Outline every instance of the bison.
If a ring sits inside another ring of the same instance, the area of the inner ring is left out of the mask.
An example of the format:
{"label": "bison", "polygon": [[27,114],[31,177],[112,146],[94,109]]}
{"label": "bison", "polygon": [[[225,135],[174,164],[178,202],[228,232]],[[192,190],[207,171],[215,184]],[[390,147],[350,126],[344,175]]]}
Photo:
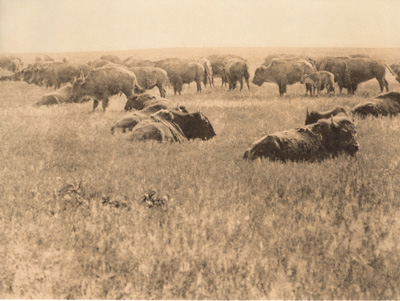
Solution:
{"label": "bison", "polygon": [[100,68],[107,65],[112,64],[114,64],[108,60],[100,59],[96,59],[96,60],[88,62],[88,65],[92,67],[93,68]]}
{"label": "bison", "polygon": [[166,98],[166,92],[165,88],[168,82],[168,76],[166,71],[160,68],[154,67],[132,67],[128,69],[135,73],[137,80],[139,84],[143,89],[148,90],[157,87],[159,90],[161,97]]}
{"label": "bison", "polygon": [[242,90],[243,86],[243,77],[245,80],[247,85],[249,90],[250,90],[249,83],[249,75],[247,62],[245,60],[234,58],[228,60],[226,66],[225,75],[229,85],[229,90],[233,90],[237,87],[236,86],[238,80],[240,84],[240,91]]}
{"label": "bison", "polygon": [[259,158],[269,158],[270,160],[291,161],[319,161],[330,157],[334,157],[342,153],[346,153],[353,155],[358,151],[359,146],[356,140],[356,131],[355,126],[349,118],[344,116],[337,116],[330,119],[321,119],[316,123],[304,126],[303,127],[282,132],[277,132],[273,134],[265,136],[253,143],[251,147],[244,153],[244,159],[251,160]]}
{"label": "bison", "polygon": [[204,68],[201,64],[193,62],[186,62],[178,60],[171,60],[167,61],[165,60],[162,62],[158,62],[155,66],[162,68],[167,72],[169,80],[174,89],[174,94],[178,93],[181,94],[183,84],[189,84],[195,80],[197,87],[197,92],[201,92],[201,83],[204,78]]}
{"label": "bison", "polygon": [[342,88],[346,88],[351,86],[349,70],[345,60],[350,59],[347,57],[342,58],[336,57],[337,58],[330,57],[326,57],[316,62],[316,67],[318,71],[326,71],[331,72],[334,76],[334,81],[338,84],[340,93],[342,93]]}
{"label": "bison", "polygon": [[376,117],[381,116],[397,116],[400,112],[400,92],[391,91],[387,93],[382,94],[376,97],[372,100],[367,102],[361,103],[352,108],[351,113],[358,116],[362,118],[366,118],[368,116],[372,116]]}
{"label": "bison", "polygon": [[149,106],[163,102],[166,104],[175,105],[173,104],[175,103],[168,99],[164,98],[148,93],[144,93],[139,95],[134,95],[129,98],[128,99],[125,106],[125,111],[129,111],[133,109],[137,110],[141,110]]}
{"label": "bison", "polygon": [[205,87],[208,83],[210,86],[210,87],[214,86],[214,82],[212,66],[210,62],[207,58],[203,57],[202,57],[196,61],[204,67],[204,80],[203,82]]}
{"label": "bison", "polygon": [[173,103],[166,102],[161,100],[143,109],[127,115],[128,116],[124,116],[117,121],[111,129],[111,133],[114,134],[115,129],[121,128],[123,133],[125,133],[127,129],[131,131],[139,122],[150,117],[150,115],[155,113],[163,109],[167,109],[171,111],[178,111],[188,113],[185,107],[181,106],[174,105]]}
{"label": "bison", "polygon": [[331,117],[332,116],[334,116],[342,114],[346,116],[348,116],[347,110],[343,107],[339,106],[331,110],[323,112],[311,111],[311,113],[308,112],[308,108],[307,107],[305,125],[306,125],[318,122],[318,120],[323,119],[327,119]]}
{"label": "bison", "polygon": [[138,85],[135,74],[124,67],[120,66],[116,66],[105,66],[101,68],[94,69],[85,77],[83,73],[81,73],[80,77],[74,81],[72,89],[72,100],[77,103],[82,97],[87,96],[93,98],[93,111],[95,111],[99,101],[102,101],[102,105],[104,112],[108,105],[109,97],[116,94],[123,93],[128,99],[136,93],[143,93],[144,89]]}
{"label": "bison", "polygon": [[334,82],[334,75],[331,73],[327,71],[316,71],[309,74],[304,74],[299,82],[303,84],[309,85],[313,88],[312,89],[311,95],[315,94],[315,89],[317,92],[317,97],[319,96],[321,89],[325,87],[327,91],[327,93],[331,92],[335,93]]}
{"label": "bison", "polygon": [[222,86],[226,85],[227,81],[225,72],[226,68],[226,63],[227,65],[228,60],[235,58],[243,60],[245,59],[241,57],[236,55],[211,55],[206,58],[210,61],[210,63],[212,68],[213,76],[213,80],[215,76],[216,77],[220,77],[222,81]]}
{"label": "bison", "polygon": [[350,79],[350,86],[345,88],[348,88],[349,94],[354,94],[357,89],[359,84],[374,78],[376,78],[378,82],[380,87],[380,91],[383,92],[383,89],[386,88],[387,93],[389,89],[387,80],[385,78],[386,70],[385,65],[374,60],[367,58],[352,58],[344,61],[347,66]]}
{"label": "bison", "polygon": [[122,63],[121,59],[116,56],[112,55],[104,55],[100,57],[100,60],[105,60],[115,64],[122,64]]}
{"label": "bison", "polygon": [[255,74],[253,79],[253,83],[260,86],[265,82],[272,82],[278,84],[280,96],[282,96],[286,93],[287,85],[290,85],[299,82],[304,74],[308,74],[317,70],[308,61],[304,60],[295,60],[277,59],[273,59],[270,65],[266,66],[262,65],[256,69]]}
{"label": "bison", "polygon": [[132,67],[153,67],[155,66],[154,62],[153,62],[149,60],[138,60],[131,58],[129,58],[123,62],[123,65],[129,68]]}
{"label": "bison", "polygon": [[43,61],[47,61],[49,62],[54,61],[54,59],[47,55],[43,54],[41,55],[36,57],[35,60],[37,62]]}

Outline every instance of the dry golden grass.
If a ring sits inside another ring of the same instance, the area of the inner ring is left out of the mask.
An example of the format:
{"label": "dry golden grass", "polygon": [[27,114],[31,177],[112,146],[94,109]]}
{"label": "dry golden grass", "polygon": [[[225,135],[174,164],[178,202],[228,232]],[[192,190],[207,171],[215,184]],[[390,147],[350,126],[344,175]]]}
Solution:
{"label": "dry golden grass", "polygon": [[[0,298],[148,299],[400,299],[400,240],[398,236],[400,229],[400,121],[399,117],[356,120],[360,150],[354,158],[345,156],[317,163],[285,163],[257,160],[251,163],[241,160],[245,149],[264,134],[304,125],[305,108],[325,110],[337,105],[352,106],[379,93],[378,83],[373,80],[361,85],[356,96],[340,95],[316,98],[304,97],[304,87],[298,84],[288,87],[288,96],[280,99],[277,86],[270,84],[232,92],[219,87],[196,94],[195,85],[185,86],[182,96],[173,96],[169,89],[166,96],[186,106],[190,111],[201,110],[214,126],[217,136],[208,142],[197,141],[180,144],[130,143],[122,132],[111,136],[110,129],[114,121],[123,115],[124,97],[112,97],[108,111],[91,113],[91,103],[38,108],[33,105],[47,90],[20,82],[0,82],[1,181],[0,186]],[[235,53],[246,57],[254,69],[272,49],[218,49],[220,53]],[[187,57],[207,54],[206,50],[180,50],[150,50],[147,58],[153,59],[171,56]],[[161,196],[169,195],[168,206],[148,208],[140,200],[152,188]],[[302,50],[311,55],[356,53],[361,50],[348,49],[316,50]],[[398,52],[372,50],[368,52],[387,62],[399,60]],[[88,61],[102,54],[67,54],[72,61]],[[400,86],[389,78],[391,90]],[[122,58],[137,52],[119,54]],[[65,54],[51,54],[55,59]],[[285,49],[290,53],[297,49]]]}

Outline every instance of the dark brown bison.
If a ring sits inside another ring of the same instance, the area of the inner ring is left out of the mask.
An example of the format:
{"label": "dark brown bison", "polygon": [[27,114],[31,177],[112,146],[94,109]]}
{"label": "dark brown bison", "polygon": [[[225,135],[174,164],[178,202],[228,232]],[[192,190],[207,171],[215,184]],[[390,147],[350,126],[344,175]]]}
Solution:
{"label": "dark brown bison", "polygon": [[143,93],[145,90],[138,85],[135,74],[124,67],[112,65],[113,66],[105,66],[101,68],[93,69],[86,77],[81,73],[80,77],[73,82],[72,95],[71,97],[74,102],[78,102],[82,97],[87,96],[93,98],[93,112],[96,108],[99,101],[102,101],[102,105],[104,112],[108,105],[109,97],[116,94],[123,93],[128,99],[135,93]]}
{"label": "dark brown bison", "polygon": [[322,71],[326,71],[331,72],[334,76],[334,81],[338,84],[340,93],[342,93],[342,88],[346,88],[351,86],[350,75],[347,64],[346,65],[345,61],[350,58],[346,57],[342,58],[334,57],[326,57],[316,62],[316,66],[317,70]]}
{"label": "dark brown bison", "polygon": [[331,117],[332,116],[336,116],[342,114],[346,116],[348,116],[347,110],[343,107],[339,106],[331,110],[322,112],[315,111],[311,111],[311,113],[308,112],[308,108],[307,107],[305,125],[306,125],[318,122],[321,119],[327,119]]}
{"label": "dark brown bison", "polygon": [[231,59],[235,58],[245,60],[241,57],[236,55],[228,55],[224,54],[226,55],[211,55],[206,58],[210,61],[210,63],[212,68],[213,76],[213,80],[215,76],[216,77],[220,77],[222,81],[222,86],[226,85],[228,83],[226,77],[225,71],[226,69],[226,65],[229,59]]}
{"label": "dark brown bison", "polygon": [[341,116],[337,116],[330,119],[322,119],[315,123],[299,128],[264,136],[253,144],[244,154],[244,159],[253,160],[257,158],[269,158],[270,160],[293,161],[317,161],[337,155],[341,153],[347,153],[353,156],[358,150],[359,146],[356,140],[356,130],[354,124],[348,117]]}
{"label": "dark brown bison", "polygon": [[290,85],[299,82],[304,74],[308,74],[317,70],[308,61],[304,60],[273,59],[270,65],[266,66],[262,65],[256,69],[255,74],[253,79],[253,83],[260,86],[265,82],[272,82],[277,84],[279,88],[279,92],[282,97],[286,93],[287,85]]}
{"label": "dark brown bison", "polygon": [[100,57],[101,60],[105,60],[115,64],[122,64],[122,63],[121,59],[114,55],[104,55]]}
{"label": "dark brown bison", "polygon": [[[215,135],[214,129],[208,119],[201,113],[193,113],[189,114],[184,112],[165,110],[160,110],[151,116],[151,118],[140,122],[133,128],[131,140],[147,140],[151,139],[161,141],[172,141],[179,142],[192,139],[198,139],[207,140],[213,138]],[[154,116],[162,116],[161,120],[154,120]],[[174,130],[177,130],[179,139],[176,138]],[[154,124],[154,121],[162,123],[162,125]],[[164,117],[168,115],[168,119]]]}
{"label": "dark brown bison", "polygon": [[168,83],[168,76],[166,71],[160,68],[154,67],[132,67],[128,69],[135,73],[137,80],[139,84],[143,89],[148,90],[157,87],[159,90],[161,97],[166,97],[166,92],[165,88]]}
{"label": "dark brown bison", "polygon": [[112,135],[116,129],[121,128],[123,133],[125,133],[127,128],[130,131],[141,121],[149,118],[151,114],[153,114],[163,109],[167,109],[170,111],[178,111],[188,113],[185,107],[175,105],[171,102],[167,102],[163,100],[159,100],[158,102],[151,105],[141,110],[126,115],[119,119],[114,125],[111,129]]}
{"label": "dark brown bison", "polygon": [[243,78],[244,78],[249,90],[250,90],[249,83],[249,79],[250,75],[249,75],[247,62],[245,60],[234,58],[228,60],[225,69],[225,75],[229,85],[229,90],[234,90],[236,87],[237,82],[239,81],[240,85],[240,91],[242,90],[243,86]]}
{"label": "dark brown bison", "polygon": [[169,81],[174,89],[174,94],[178,93],[181,94],[183,84],[189,84],[194,81],[197,86],[197,92],[201,92],[201,83],[204,78],[204,67],[198,63],[192,62],[186,62],[178,60],[171,60],[169,61],[165,61],[160,64],[160,62],[156,63],[157,68],[159,66],[167,72]]}
{"label": "dark brown bison", "polygon": [[162,110],[151,115],[149,119],[146,119],[138,123],[133,130],[129,138],[130,141],[141,141],[154,140],[160,142],[182,142],[187,141],[187,139],[180,128],[173,121],[173,116],[171,112]]}
{"label": "dark brown bison", "polygon": [[357,89],[359,84],[374,78],[378,81],[380,88],[381,93],[385,87],[387,92],[389,90],[388,83],[385,77],[386,70],[385,65],[374,60],[367,58],[351,58],[353,59],[344,60],[347,66],[350,79],[350,86],[345,88],[348,88],[349,94],[354,94]]}
{"label": "dark brown bison", "polygon": [[335,93],[334,82],[334,75],[331,73],[327,71],[316,71],[311,73],[303,75],[300,81],[300,83],[308,85],[310,85],[312,89],[311,94],[311,95],[315,94],[315,91],[317,91],[317,97],[319,97],[321,89],[325,87],[327,91],[327,95],[330,91],[331,92]]}
{"label": "dark brown bison", "polygon": [[107,60],[100,59],[96,59],[96,60],[89,62],[88,61],[88,65],[92,67],[93,68],[100,68],[107,65],[112,64],[113,64],[113,63]]}
{"label": "dark brown bison", "polygon": [[351,113],[360,117],[364,118],[368,116],[372,116],[376,117],[381,116],[397,116],[400,112],[400,92],[392,91],[387,93],[382,94],[367,102],[361,103],[352,108]]}

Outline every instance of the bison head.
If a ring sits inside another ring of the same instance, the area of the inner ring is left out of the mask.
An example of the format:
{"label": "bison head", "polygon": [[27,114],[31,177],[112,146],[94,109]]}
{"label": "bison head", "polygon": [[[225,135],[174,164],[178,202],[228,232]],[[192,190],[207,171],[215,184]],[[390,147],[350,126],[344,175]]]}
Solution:
{"label": "bison head", "polygon": [[79,79],[75,79],[72,86],[71,96],[71,100],[74,102],[81,102],[81,100],[84,96],[88,96],[88,84],[85,80],[85,78],[77,78]]}
{"label": "bison head", "polygon": [[354,123],[347,117],[343,116],[332,117],[332,115],[330,119],[322,119],[317,122],[321,125],[322,137],[322,145],[333,154],[337,154],[343,151],[353,155],[357,152],[359,148],[359,144],[356,140],[356,131]]}
{"label": "bison head", "polygon": [[254,77],[252,83],[256,85],[261,86],[265,81],[266,74],[266,70],[267,70],[265,66],[261,66],[256,69]]}
{"label": "bison head", "polygon": [[188,139],[197,139],[208,140],[214,137],[216,134],[210,122],[206,116],[200,112],[195,112],[197,113],[188,114],[188,121],[185,126],[181,127],[185,134]]}
{"label": "bison head", "polygon": [[301,84],[305,84],[306,83],[306,79],[307,79],[309,75],[307,74],[303,74],[300,80],[300,81]]}

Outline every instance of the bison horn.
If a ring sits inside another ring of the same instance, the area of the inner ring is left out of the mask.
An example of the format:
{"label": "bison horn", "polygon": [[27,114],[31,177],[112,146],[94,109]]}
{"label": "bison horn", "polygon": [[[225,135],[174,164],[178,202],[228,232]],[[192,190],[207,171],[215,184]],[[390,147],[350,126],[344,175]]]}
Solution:
{"label": "bison horn", "polygon": [[333,117],[333,113],[331,116],[331,125],[336,128],[340,127],[339,126],[334,120]]}

